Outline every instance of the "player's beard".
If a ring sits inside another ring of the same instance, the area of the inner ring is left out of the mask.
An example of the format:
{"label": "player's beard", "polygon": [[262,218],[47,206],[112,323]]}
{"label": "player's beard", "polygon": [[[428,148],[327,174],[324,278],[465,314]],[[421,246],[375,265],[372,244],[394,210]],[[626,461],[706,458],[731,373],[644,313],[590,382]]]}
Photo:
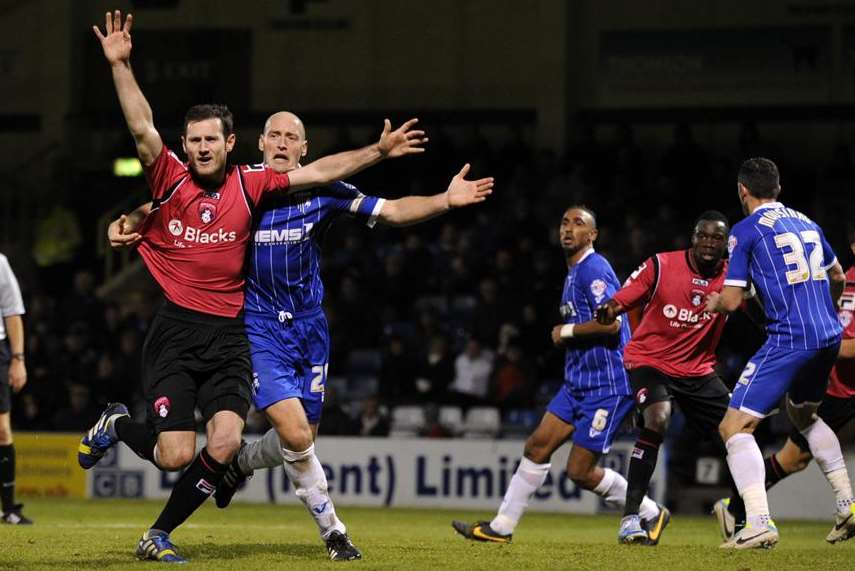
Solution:
{"label": "player's beard", "polygon": [[743,195],[741,191],[738,191],[738,197],[744,216],[748,216],[751,214],[748,207],[747,202],[747,195]]}
{"label": "player's beard", "polygon": [[723,261],[720,257],[710,261],[705,260],[698,255],[694,255],[694,259],[701,274],[705,276],[716,275]]}
{"label": "player's beard", "polygon": [[572,242],[569,246],[565,246],[562,240],[562,248],[565,256],[568,260],[579,252],[592,245],[591,241],[585,240],[578,240],[574,238]]}
{"label": "player's beard", "polygon": [[219,167],[216,170],[203,174],[199,172],[195,163],[193,164],[190,170],[194,180],[198,185],[206,189],[215,189],[220,187],[224,181],[224,177],[228,162],[228,156],[226,156]]}

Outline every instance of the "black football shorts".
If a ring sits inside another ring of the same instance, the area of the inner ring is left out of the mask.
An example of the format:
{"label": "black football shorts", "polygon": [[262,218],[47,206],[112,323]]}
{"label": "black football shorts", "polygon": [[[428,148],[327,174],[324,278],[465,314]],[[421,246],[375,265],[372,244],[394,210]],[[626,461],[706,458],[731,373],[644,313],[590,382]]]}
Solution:
{"label": "black football shorts", "polygon": [[194,410],[198,407],[206,423],[218,412],[225,410],[233,411],[245,419],[251,402],[251,385],[252,371],[249,348],[242,317],[232,318],[203,314],[167,302],[156,314],[148,331],[143,348],[142,378],[144,395],[147,402],[147,419],[156,432],[195,430]]}
{"label": "black football shorts", "polygon": [[674,400],[685,416],[688,423],[701,433],[718,432],[718,427],[726,412],[730,401],[730,393],[721,378],[715,373],[699,377],[675,377],[667,375],[652,367],[638,367],[629,371],[633,393],[638,410],[642,411],[652,403]]}

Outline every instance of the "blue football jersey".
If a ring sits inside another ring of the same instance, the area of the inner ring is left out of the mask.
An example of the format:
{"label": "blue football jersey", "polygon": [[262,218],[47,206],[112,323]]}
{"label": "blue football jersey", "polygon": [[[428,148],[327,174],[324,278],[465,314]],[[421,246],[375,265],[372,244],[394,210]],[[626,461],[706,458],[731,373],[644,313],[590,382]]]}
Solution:
{"label": "blue football jersey", "polygon": [[[573,389],[599,395],[630,395],[629,379],[624,367],[623,356],[624,348],[630,337],[628,320],[622,319],[620,335],[583,339],[572,338],[567,341],[565,360],[565,380]],[[594,319],[596,307],[613,296],[621,286],[608,260],[591,249],[585,254],[582,259],[568,270],[563,290],[560,311],[564,323],[583,323]]]}
{"label": "blue football jersey", "polygon": [[805,215],[778,202],[764,204],[732,228],[729,240],[730,261],[725,285],[747,288],[751,283],[755,286],[766,313],[768,342],[785,348],[803,350],[821,349],[840,341],[842,331],[830,293],[827,272],[836,262],[836,258],[818,225]]}
{"label": "blue football jersey", "polygon": [[384,202],[381,198],[365,196],[355,186],[342,182],[337,182],[328,186],[297,193],[272,197],[260,205],[258,221],[255,225],[250,248],[247,257],[247,271],[245,295],[245,310],[247,314],[286,315],[297,317],[314,311],[321,306],[324,290],[320,275],[320,247],[317,239],[336,215],[349,214],[365,220],[369,226],[373,226]]}

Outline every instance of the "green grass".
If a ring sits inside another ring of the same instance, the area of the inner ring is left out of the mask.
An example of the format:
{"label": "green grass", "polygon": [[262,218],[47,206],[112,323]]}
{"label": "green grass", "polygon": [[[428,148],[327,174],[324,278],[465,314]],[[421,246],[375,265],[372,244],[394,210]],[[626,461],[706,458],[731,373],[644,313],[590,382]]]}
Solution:
{"label": "green grass", "polygon": [[[616,541],[618,516],[577,516],[550,514],[527,514],[511,545],[470,543],[455,534],[450,526],[451,519],[485,519],[489,514],[466,511],[343,508],[339,510],[364,558],[362,562],[334,563],[327,560],[315,526],[301,506],[237,505],[221,511],[208,504],[172,536],[194,569],[314,569],[350,565],[363,569],[445,570],[456,569],[496,571],[554,569],[628,570],[649,569],[680,571],[684,569],[729,570],[855,569],[855,541],[831,547],[823,540],[832,523],[780,522],[781,543],[772,551],[726,552],[718,549],[719,540],[713,519],[675,516],[657,548],[617,546]],[[0,526],[0,569],[43,569],[62,570],[152,568],[156,563],[137,563],[132,553],[139,537],[160,510],[161,502],[109,501],[28,500],[25,513],[37,521],[33,527]]]}

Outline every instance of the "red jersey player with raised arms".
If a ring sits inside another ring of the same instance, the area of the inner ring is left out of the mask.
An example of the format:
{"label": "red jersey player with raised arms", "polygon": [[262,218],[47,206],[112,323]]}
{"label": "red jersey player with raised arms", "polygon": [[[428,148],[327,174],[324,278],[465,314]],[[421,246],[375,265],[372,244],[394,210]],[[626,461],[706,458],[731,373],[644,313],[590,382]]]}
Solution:
{"label": "red jersey player with raised arms", "polygon": [[[249,346],[240,314],[243,304],[243,264],[254,209],[266,193],[312,187],[342,179],[384,158],[422,152],[423,131],[410,131],[414,119],[392,133],[388,119],[379,142],[361,149],[326,157],[290,173],[280,174],[265,166],[229,166],[227,158],[235,143],[231,113],[222,105],[197,105],[188,110],[181,143],[189,161],[185,165],[166,147],[154,125],[152,111],[134,77],[130,64],[132,15],[122,21],[121,12],[106,13],[105,33],[93,27],[109,64],[122,111],[135,142],[154,200],[151,216],[146,219],[139,251],[146,265],[162,289],[167,301],[152,321],[143,349],[143,388],[147,403],[147,424],[132,422],[124,405],[111,404],[81,441],[78,458],[82,468],[89,469],[118,441],[124,442],[136,453],[166,471],[186,468],[157,520],[138,542],[137,557],[175,563],[184,563],[168,536],[212,494],[240,445],[241,434],[251,398],[251,367]],[[207,444],[196,457],[194,407],[199,407],[206,423]]]}
{"label": "red jersey player with raised arms", "polygon": [[726,321],[724,316],[703,310],[707,294],[722,289],[727,268],[726,251],[729,226],[726,216],[716,211],[706,211],[696,220],[690,249],[656,254],[644,262],[613,297],[598,309],[597,318],[603,324],[612,323],[620,313],[642,307],[642,317],[625,349],[624,362],[629,373],[637,408],[641,411],[644,422],[630,459],[626,504],[618,538],[620,543],[656,545],[668,520],[663,516],[648,529],[644,529],[638,513],[641,500],[646,493],[657,462],[659,448],[671,417],[671,399],[675,400],[686,416],[689,423],[703,433],[717,434],[717,428],[728,407],[729,391],[715,371],[715,352]]}

